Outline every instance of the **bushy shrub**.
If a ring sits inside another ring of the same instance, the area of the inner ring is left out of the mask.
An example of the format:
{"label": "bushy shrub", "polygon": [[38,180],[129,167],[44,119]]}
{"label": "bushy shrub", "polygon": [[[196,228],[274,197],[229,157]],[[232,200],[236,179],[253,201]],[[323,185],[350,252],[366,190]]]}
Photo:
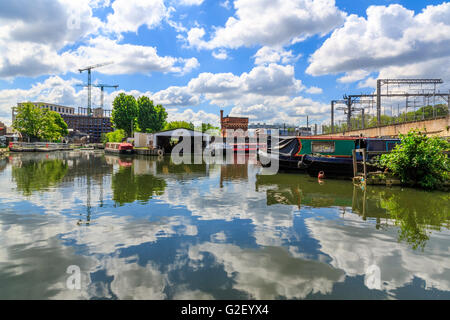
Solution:
{"label": "bushy shrub", "polygon": [[125,131],[121,129],[119,129],[114,131],[106,134],[106,142],[122,142],[123,140],[126,136]]}
{"label": "bushy shrub", "polygon": [[450,177],[450,162],[448,156],[443,152],[450,149],[450,143],[443,139],[438,137],[429,137],[417,130],[413,130],[404,135],[400,135],[401,143],[394,148],[391,153],[382,155],[380,159],[380,164],[387,168],[400,178],[403,183],[417,185],[425,189],[439,189]]}

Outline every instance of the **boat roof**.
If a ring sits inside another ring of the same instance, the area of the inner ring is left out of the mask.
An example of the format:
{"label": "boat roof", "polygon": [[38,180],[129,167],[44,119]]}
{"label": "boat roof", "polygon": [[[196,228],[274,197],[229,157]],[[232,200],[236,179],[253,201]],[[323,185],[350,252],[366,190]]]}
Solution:
{"label": "boat roof", "polygon": [[281,139],[298,138],[304,140],[357,140],[362,138],[360,137],[346,137],[326,136],[279,136],[280,140]]}
{"label": "boat roof", "polygon": [[394,140],[398,141],[396,140],[400,141],[402,139],[396,138],[383,138],[367,137],[368,138],[364,138],[362,139],[369,140],[384,141],[390,141]]}
{"label": "boat roof", "polygon": [[385,141],[400,140],[399,138],[379,137],[370,137],[350,136],[279,136],[280,139],[299,138],[305,140],[361,140],[359,139],[378,141]]}
{"label": "boat roof", "polygon": [[125,141],[123,142],[108,142],[105,144],[130,144],[131,146],[131,143]]}

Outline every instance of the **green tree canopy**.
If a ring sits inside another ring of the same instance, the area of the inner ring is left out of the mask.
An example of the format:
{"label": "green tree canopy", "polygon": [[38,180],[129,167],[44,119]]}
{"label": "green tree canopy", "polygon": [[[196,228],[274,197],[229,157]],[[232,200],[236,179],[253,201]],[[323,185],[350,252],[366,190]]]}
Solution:
{"label": "green tree canopy", "polygon": [[104,142],[122,142],[125,137],[125,131],[121,129],[111,132],[107,133],[106,133]]}
{"label": "green tree canopy", "polygon": [[44,129],[42,133],[42,137],[44,140],[55,141],[59,140],[62,137],[68,135],[68,126],[63,119],[59,113],[45,109],[43,112],[43,125]]}
{"label": "green tree canopy", "polygon": [[162,105],[158,105],[154,106],[153,101],[146,96],[142,96],[137,99],[138,111],[137,122],[141,132],[156,132],[160,131],[164,128],[165,122],[167,118],[167,113],[165,109]]}
{"label": "green tree canopy", "polygon": [[169,122],[164,126],[164,130],[169,130],[181,128],[194,130],[195,127],[193,123],[184,121],[171,121],[173,122]]}
{"label": "green tree canopy", "polygon": [[17,106],[17,113],[14,121],[12,125],[14,129],[27,136],[32,139],[39,139],[41,129],[41,125],[42,111],[37,107],[31,103],[27,103]]}
{"label": "green tree canopy", "polygon": [[16,117],[13,123],[13,128],[33,140],[37,140],[56,141],[68,134],[68,127],[62,118],[61,115],[56,112],[46,109],[42,110],[33,104],[29,102],[18,106]]}
{"label": "green tree canopy", "polygon": [[114,99],[113,103],[112,118],[111,120],[115,128],[124,130],[127,136],[131,136],[136,127],[136,121],[138,114],[138,106],[135,98],[131,95],[126,95],[125,93],[121,93]]}
{"label": "green tree canopy", "polygon": [[219,129],[219,127],[216,127],[209,123],[203,123],[202,122],[201,127],[195,129],[202,132],[211,131],[218,131]]}

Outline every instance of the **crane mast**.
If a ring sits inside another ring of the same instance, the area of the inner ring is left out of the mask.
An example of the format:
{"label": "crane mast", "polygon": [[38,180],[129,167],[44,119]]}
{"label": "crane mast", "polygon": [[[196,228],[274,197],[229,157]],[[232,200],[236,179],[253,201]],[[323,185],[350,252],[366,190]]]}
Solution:
{"label": "crane mast", "polygon": [[78,70],[81,74],[83,71],[87,71],[88,73],[88,81],[87,85],[88,89],[88,114],[89,116],[92,115],[91,95],[92,88],[91,79],[91,70],[96,68],[112,64],[112,62],[106,62],[108,63],[103,63],[89,66],[84,68],[78,69]]}

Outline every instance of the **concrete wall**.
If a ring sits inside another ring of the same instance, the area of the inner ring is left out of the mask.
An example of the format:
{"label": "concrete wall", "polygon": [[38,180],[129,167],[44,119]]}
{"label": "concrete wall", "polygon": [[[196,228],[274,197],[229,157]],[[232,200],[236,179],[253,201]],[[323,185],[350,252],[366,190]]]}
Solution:
{"label": "concrete wall", "polygon": [[430,120],[408,122],[392,125],[388,125],[375,128],[371,128],[358,130],[354,130],[342,133],[336,133],[331,136],[357,136],[362,135],[366,137],[391,136],[398,136],[398,134],[405,134],[412,129],[418,129],[425,132],[426,131],[428,135],[433,136],[433,135],[437,136],[450,137],[450,116],[446,116],[441,118]]}

